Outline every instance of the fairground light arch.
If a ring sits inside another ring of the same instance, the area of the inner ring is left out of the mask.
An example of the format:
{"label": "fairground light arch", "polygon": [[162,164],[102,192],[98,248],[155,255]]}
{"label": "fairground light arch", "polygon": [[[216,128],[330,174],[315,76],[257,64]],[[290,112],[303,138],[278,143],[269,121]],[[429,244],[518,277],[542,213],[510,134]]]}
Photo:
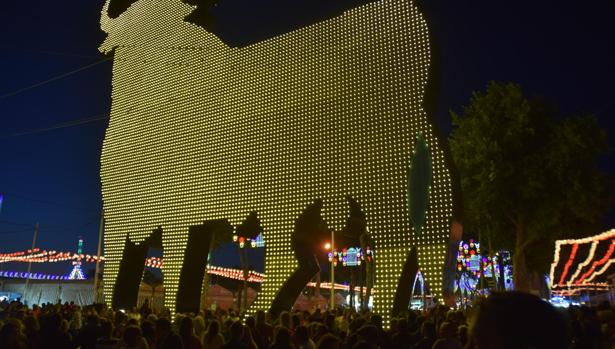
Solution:
{"label": "fairground light arch", "polygon": [[101,26],[108,35],[99,50],[114,54],[111,120],[105,136],[101,161],[101,176],[106,224],[105,247],[105,300],[110,302],[127,238],[138,245],[160,226],[163,232],[165,305],[174,310],[189,229],[208,220],[227,219],[235,226],[254,210],[262,221],[266,245],[265,282],[252,309],[267,309],[282,284],[297,266],[289,242],[295,220],[314,200],[323,199],[323,216],[333,229],[341,229],[348,214],[346,195],[360,202],[377,247],[375,311],[388,317],[398,280],[413,237],[407,211],[407,167],[417,134],[423,133],[434,159],[431,199],[423,234],[413,242],[419,246],[419,264],[433,294],[441,299],[443,271],[453,208],[451,180],[443,151],[423,106],[430,61],[428,30],[424,17],[411,0],[383,0],[352,8],[335,17],[243,47],[230,47],[206,30],[185,20],[196,8],[177,0],[138,0],[115,18],[108,16],[109,1],[102,10]]}

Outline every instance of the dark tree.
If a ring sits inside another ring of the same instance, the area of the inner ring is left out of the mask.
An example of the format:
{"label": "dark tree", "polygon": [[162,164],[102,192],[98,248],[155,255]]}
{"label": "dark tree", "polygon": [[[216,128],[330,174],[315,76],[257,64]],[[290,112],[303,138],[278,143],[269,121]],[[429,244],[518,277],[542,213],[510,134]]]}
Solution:
{"label": "dark tree", "polygon": [[491,83],[485,93],[474,92],[469,104],[460,115],[451,112],[455,128],[450,137],[451,152],[461,177],[466,229],[488,239],[492,248],[507,248],[513,251],[513,277],[516,289],[526,291],[537,288],[540,277],[547,269],[555,239],[573,235],[594,233],[598,229],[612,196],[611,180],[597,168],[597,159],[607,151],[606,133],[598,127],[595,117],[587,116],[562,119],[558,117],[556,110],[543,101],[526,99],[518,85]]}

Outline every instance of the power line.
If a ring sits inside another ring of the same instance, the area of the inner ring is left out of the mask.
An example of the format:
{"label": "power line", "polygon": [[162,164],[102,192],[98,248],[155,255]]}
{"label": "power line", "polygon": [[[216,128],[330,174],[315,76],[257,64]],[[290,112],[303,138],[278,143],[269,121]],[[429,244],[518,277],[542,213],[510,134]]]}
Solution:
{"label": "power line", "polygon": [[6,235],[22,233],[27,232],[32,232],[32,229],[21,229],[23,230],[6,231],[0,231],[0,235]]}
{"label": "power line", "polygon": [[113,58],[111,57],[106,57],[100,60],[95,62],[65,73],[59,75],[37,83],[16,90],[12,92],[7,93],[0,95],[0,99],[2,99],[13,96],[26,91],[39,87],[48,83],[56,81],[74,74],[105,62],[109,61]]}
{"label": "power line", "polygon": [[25,223],[14,222],[5,220],[0,220],[0,224],[4,224],[16,226],[25,226],[32,227],[33,229],[34,225],[33,224]]}
{"label": "power line", "polygon": [[[49,205],[62,207],[76,212],[83,213],[99,214],[100,212],[73,206],[62,203],[46,200],[37,199],[10,192],[3,192],[4,195],[22,200],[27,201],[40,203]],[[4,221],[0,221],[0,223],[2,222]]]}
{"label": "power line", "polygon": [[57,124],[49,127],[43,128],[34,129],[26,131],[9,134],[0,136],[0,139],[2,139],[21,136],[33,134],[50,131],[58,129],[76,126],[89,123],[109,119],[109,113],[105,113],[103,114],[99,114],[92,117],[73,120]]}
{"label": "power line", "polygon": [[80,58],[86,58],[90,59],[94,58],[96,59],[100,59],[100,55],[89,55],[70,52],[66,52],[53,50],[36,49],[14,48],[6,49],[8,48],[4,47],[0,49],[2,51],[6,51],[10,54],[20,53],[25,54],[34,54],[51,55],[55,55],[71,57]]}

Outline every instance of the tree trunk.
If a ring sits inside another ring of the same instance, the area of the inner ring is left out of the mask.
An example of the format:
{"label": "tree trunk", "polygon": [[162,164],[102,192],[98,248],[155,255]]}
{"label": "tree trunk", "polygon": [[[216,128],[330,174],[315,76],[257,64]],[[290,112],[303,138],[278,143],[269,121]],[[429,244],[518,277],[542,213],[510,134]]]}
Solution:
{"label": "tree trunk", "polygon": [[526,262],[526,248],[525,250],[526,234],[525,227],[521,220],[516,225],[516,234],[515,249],[513,257],[513,280],[515,291],[528,292],[531,290],[531,284]]}

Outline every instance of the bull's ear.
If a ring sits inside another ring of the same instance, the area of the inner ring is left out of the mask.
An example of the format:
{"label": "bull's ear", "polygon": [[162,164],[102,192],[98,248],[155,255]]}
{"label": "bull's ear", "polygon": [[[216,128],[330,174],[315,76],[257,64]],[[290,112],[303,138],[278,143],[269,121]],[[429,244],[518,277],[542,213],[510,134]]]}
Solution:
{"label": "bull's ear", "polygon": [[124,12],[134,3],[139,0],[109,0],[109,4],[108,6],[107,13],[110,18],[116,18]]}
{"label": "bull's ear", "polygon": [[214,32],[214,18],[212,12],[214,8],[218,6],[218,0],[183,0],[183,2],[196,7],[196,9],[189,14],[185,19],[186,22],[194,24],[199,26],[210,32]]}

